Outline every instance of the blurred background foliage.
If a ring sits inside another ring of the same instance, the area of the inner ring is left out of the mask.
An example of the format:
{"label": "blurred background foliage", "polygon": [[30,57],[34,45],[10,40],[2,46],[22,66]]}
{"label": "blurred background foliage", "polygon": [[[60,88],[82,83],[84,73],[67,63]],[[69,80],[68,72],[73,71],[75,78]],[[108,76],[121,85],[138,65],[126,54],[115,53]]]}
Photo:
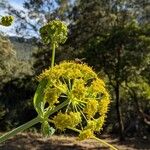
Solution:
{"label": "blurred background foliage", "polygon": [[56,52],[56,64],[65,59],[81,61],[79,63],[85,62],[90,65],[98,73],[101,78],[105,79],[111,95],[111,104],[106,123],[105,122],[104,133],[112,133],[118,135],[122,141],[126,137],[132,137],[136,136],[149,138],[150,128],[150,58],[150,3],[146,0],[138,1],[140,0],[68,0],[25,0],[23,3],[24,10],[15,9],[8,1],[3,0],[0,4],[0,7],[6,9],[8,14],[15,16],[15,21],[16,37],[5,36],[1,32],[0,41],[0,77],[1,81],[0,86],[0,130],[5,131],[17,126],[33,118],[36,114],[32,104],[32,99],[37,85],[36,76],[40,74],[42,70],[49,67],[51,54],[50,45],[43,45],[39,36],[39,28],[48,21],[58,18],[67,22],[69,30],[69,36],[67,42],[59,47]]}

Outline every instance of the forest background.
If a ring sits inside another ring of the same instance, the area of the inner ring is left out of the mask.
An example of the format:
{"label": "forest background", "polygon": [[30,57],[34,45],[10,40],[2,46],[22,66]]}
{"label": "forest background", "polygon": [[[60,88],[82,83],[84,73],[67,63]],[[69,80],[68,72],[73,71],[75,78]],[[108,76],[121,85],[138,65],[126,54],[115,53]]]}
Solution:
{"label": "forest background", "polygon": [[[75,60],[81,63],[86,63],[94,69],[98,73],[100,77],[104,79],[111,95],[111,103],[107,119],[102,133],[112,134],[118,136],[122,140],[129,137],[139,137],[149,140],[150,130],[150,2],[147,0],[63,0],[21,0],[19,8],[13,6],[11,1],[1,0],[0,3],[0,11],[7,15],[9,14],[15,17],[15,23],[10,29],[1,26],[0,41],[0,127],[0,131],[7,131],[24,123],[32,119],[37,115],[33,107],[33,96],[37,86],[36,76],[40,74],[42,70],[48,68],[51,54],[50,46],[45,46],[40,40],[38,29],[46,23],[56,18],[67,22],[69,30],[69,34],[67,42],[57,49],[56,54],[56,63],[65,60]],[[39,126],[37,125],[35,130],[39,131]]]}

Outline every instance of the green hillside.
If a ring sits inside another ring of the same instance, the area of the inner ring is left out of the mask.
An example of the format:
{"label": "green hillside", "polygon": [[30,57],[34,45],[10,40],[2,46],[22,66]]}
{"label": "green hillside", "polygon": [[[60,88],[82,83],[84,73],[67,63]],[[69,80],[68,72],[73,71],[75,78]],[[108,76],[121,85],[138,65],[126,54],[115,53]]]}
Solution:
{"label": "green hillside", "polygon": [[14,46],[14,48],[16,51],[17,58],[20,60],[30,60],[32,56],[32,53],[35,51],[36,47],[34,42],[33,39],[26,39],[19,37],[9,37],[10,40]]}

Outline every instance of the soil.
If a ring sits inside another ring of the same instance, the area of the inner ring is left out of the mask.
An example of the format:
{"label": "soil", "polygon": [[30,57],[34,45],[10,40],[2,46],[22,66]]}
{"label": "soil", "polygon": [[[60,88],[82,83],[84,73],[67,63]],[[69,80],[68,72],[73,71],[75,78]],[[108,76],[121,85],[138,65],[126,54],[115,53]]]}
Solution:
{"label": "soil", "polygon": [[[35,133],[37,134],[29,133],[20,133],[22,134],[18,134],[14,137],[1,144],[0,145],[0,150],[109,150],[109,148],[103,145],[99,142],[95,140],[91,139],[89,139],[82,141],[78,141],[76,137],[70,136],[55,135],[48,138],[43,138],[41,134]],[[150,150],[150,142],[148,142],[148,140],[128,139],[128,141],[120,143],[118,139],[117,138],[113,138],[107,135],[105,135],[100,138],[102,139],[110,144],[111,144],[117,148],[119,150]]]}

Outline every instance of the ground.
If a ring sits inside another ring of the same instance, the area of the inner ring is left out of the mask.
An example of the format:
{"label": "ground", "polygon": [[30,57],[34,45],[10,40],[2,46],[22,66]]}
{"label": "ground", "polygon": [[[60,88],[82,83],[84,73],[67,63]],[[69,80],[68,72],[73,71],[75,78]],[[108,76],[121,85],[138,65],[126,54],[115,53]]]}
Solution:
{"label": "ground", "polygon": [[[76,137],[70,136],[65,136],[55,135],[48,138],[43,138],[41,134],[35,133],[37,134],[29,133],[21,133],[1,144],[0,145],[0,150],[109,150],[109,148],[96,141],[97,140],[90,139],[82,141],[78,141]],[[146,141],[141,141],[133,139],[128,139],[128,141],[121,143],[115,138],[113,138],[107,135],[105,135],[101,137],[103,140],[111,144],[117,148],[119,150],[150,150],[150,142]]]}

